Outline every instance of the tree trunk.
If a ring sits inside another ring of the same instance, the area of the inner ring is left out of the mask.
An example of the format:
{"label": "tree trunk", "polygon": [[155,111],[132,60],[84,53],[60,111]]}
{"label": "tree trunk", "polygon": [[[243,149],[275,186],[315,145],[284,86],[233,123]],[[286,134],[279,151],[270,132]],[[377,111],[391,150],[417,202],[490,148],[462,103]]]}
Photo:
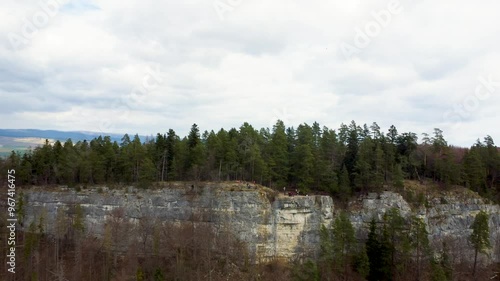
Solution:
{"label": "tree trunk", "polygon": [[476,276],[476,272],[477,258],[478,251],[476,248],[475,252],[474,261],[473,271],[473,275],[474,277]]}
{"label": "tree trunk", "polygon": [[166,157],[166,152],[165,150],[163,157],[162,169],[161,174],[161,180],[163,183],[164,179],[165,163]]}
{"label": "tree trunk", "polygon": [[221,174],[222,164],[222,160],[220,160],[219,169],[219,175],[218,180],[221,181]]}
{"label": "tree trunk", "polygon": [[[417,249],[417,277],[416,275],[417,279],[415,280],[420,280],[420,247],[418,244]],[[419,239],[418,236],[417,239]]]}

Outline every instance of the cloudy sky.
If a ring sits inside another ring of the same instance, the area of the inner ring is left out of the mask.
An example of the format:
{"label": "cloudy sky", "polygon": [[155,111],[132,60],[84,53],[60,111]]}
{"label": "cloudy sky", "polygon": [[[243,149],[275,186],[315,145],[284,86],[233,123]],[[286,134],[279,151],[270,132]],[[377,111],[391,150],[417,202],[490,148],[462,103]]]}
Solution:
{"label": "cloudy sky", "polygon": [[429,1],[395,1],[323,0],[187,0],[179,1],[135,0],[5,0],[0,9],[0,98],[0,128],[26,128],[126,133],[155,134],[172,128],[183,137],[194,122],[203,130],[237,127],[246,121],[258,128],[272,126],[278,118],[290,126],[317,121],[331,128],[354,120],[359,124],[376,122],[385,130],[393,123],[400,132],[430,133],[437,127],[442,129],[447,140],[452,144],[469,146],[478,138],[490,135],[500,144],[500,77],[500,2],[496,0],[476,2],[457,0]]}

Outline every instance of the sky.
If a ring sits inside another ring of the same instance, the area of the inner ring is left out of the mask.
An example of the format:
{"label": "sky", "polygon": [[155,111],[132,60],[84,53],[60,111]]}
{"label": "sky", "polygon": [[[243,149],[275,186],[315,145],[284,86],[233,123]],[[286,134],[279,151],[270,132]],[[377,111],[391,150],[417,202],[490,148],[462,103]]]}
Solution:
{"label": "sky", "polygon": [[500,33],[499,0],[475,2],[458,0],[427,1],[293,0],[185,0],[181,1],[125,0],[3,0],[0,9],[0,128],[20,129],[24,128],[154,135],[173,129],[181,136],[186,135],[194,122],[203,131],[237,128],[247,121],[257,129],[273,126],[278,119],[291,126],[317,121],[320,125],[335,129],[354,120],[358,124],[377,122],[384,131],[394,124],[399,132],[431,133],[439,127],[450,144],[468,146],[490,134],[500,144]]}

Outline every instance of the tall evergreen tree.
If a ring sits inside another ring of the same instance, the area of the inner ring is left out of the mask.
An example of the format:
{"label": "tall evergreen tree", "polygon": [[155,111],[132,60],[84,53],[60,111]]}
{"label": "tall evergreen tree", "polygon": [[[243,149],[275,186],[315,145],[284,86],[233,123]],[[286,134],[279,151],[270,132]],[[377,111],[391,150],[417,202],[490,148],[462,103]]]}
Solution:
{"label": "tall evergreen tree", "polygon": [[349,175],[350,185],[354,185],[354,180],[356,169],[356,164],[358,159],[359,139],[359,128],[353,120],[349,127],[347,142],[347,146],[346,155],[344,160],[344,164],[346,168]]}
{"label": "tall evergreen tree", "polygon": [[417,265],[416,264],[417,269],[416,278],[418,280],[422,279],[421,278],[422,262],[428,255],[430,249],[429,248],[428,231],[427,233],[426,225],[422,218],[414,216],[411,219],[411,226],[409,235],[410,241],[412,247],[415,251],[415,257]]}
{"label": "tall evergreen tree", "polygon": [[306,124],[300,124],[297,129],[297,147],[296,147],[292,163],[293,167],[293,172],[297,179],[297,183],[298,187],[304,191],[308,190],[314,182],[313,173],[314,164],[313,143],[314,142],[313,137],[312,130],[310,126]]}
{"label": "tall evergreen tree", "polygon": [[122,137],[121,141],[118,159],[119,164],[117,165],[119,176],[122,182],[130,183],[134,181],[134,164],[132,154],[132,150],[131,141],[129,136],[130,135],[126,134]]}
{"label": "tall evergreen tree", "polygon": [[348,172],[345,166],[343,166],[338,178],[338,194],[342,201],[346,202],[350,196],[351,195],[351,191],[349,177]]}
{"label": "tall evergreen tree", "polygon": [[319,185],[322,190],[332,193],[337,191],[338,184],[337,175],[338,165],[341,164],[337,154],[338,152],[338,148],[337,137],[335,131],[327,128],[328,127],[323,127],[323,133],[320,142],[319,154],[320,160],[316,160],[320,163],[317,166],[317,176],[319,176]]}
{"label": "tall evergreen tree", "polygon": [[383,240],[381,236],[377,232],[376,222],[373,218],[370,223],[369,230],[368,238],[366,242],[366,249],[369,261],[369,272],[367,280],[371,281],[387,281],[392,280],[390,265],[390,251],[387,239]]}
{"label": "tall evergreen tree", "polygon": [[373,144],[372,138],[368,136],[362,140],[359,147],[358,158],[356,163],[355,178],[355,184],[358,190],[362,190],[368,187],[374,183],[374,176],[375,174],[372,169],[372,162],[375,157],[374,153]]}
{"label": "tall evergreen tree", "polygon": [[484,211],[480,211],[476,216],[474,221],[471,227],[472,228],[472,232],[469,238],[469,240],[474,248],[474,254],[475,252],[474,258],[473,275],[474,277],[476,273],[477,259],[478,253],[485,253],[491,246],[489,234],[489,224],[488,226],[489,215]]}
{"label": "tall evergreen tree", "polygon": [[176,149],[176,144],[180,141],[178,137],[173,129],[169,129],[168,133],[167,134],[165,147],[166,149],[166,171],[165,180],[171,180],[178,179],[175,172],[176,168],[175,166],[176,154],[177,150]]}
{"label": "tall evergreen tree", "polygon": [[352,260],[353,255],[355,251],[355,244],[354,229],[348,216],[344,211],[335,219],[333,226],[332,232],[333,236],[333,250],[335,262],[338,266],[337,271],[342,275],[344,280],[348,280],[348,267]]}
{"label": "tall evergreen tree", "polygon": [[193,124],[187,138],[187,149],[188,147],[187,160],[185,167],[186,171],[193,177],[198,180],[200,179],[201,168],[204,158],[204,147],[201,141],[198,125]]}
{"label": "tall evergreen tree", "polygon": [[269,148],[270,153],[269,166],[271,174],[271,177],[276,186],[280,187],[286,185],[289,168],[289,162],[288,147],[284,123],[279,119],[273,127]]}

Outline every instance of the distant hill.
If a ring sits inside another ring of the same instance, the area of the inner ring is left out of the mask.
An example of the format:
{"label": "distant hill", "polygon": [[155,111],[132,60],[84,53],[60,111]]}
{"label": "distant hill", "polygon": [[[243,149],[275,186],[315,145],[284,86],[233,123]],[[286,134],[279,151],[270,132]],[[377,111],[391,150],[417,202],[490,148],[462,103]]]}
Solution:
{"label": "distant hill", "polygon": [[[67,139],[71,139],[74,143],[80,141],[87,140],[89,141],[99,136],[110,136],[111,140],[120,143],[123,136],[122,134],[115,134],[91,132],[79,131],[67,131],[49,130],[27,129],[0,129],[0,157],[4,157],[10,154],[12,150],[22,152],[31,147],[32,148],[45,143],[45,139],[47,139],[51,142],[58,140],[62,142],[66,141]],[[146,138],[141,136],[141,141]]]}
{"label": "distant hill", "polygon": [[26,129],[0,129],[0,136],[6,137],[23,138],[29,137],[30,138],[37,138],[52,139],[56,140],[65,141],[70,138],[74,141],[85,140],[90,140],[101,135],[104,136],[110,136],[113,141],[120,141],[123,136],[124,135],[118,134],[101,133],[93,132],[71,131],[67,132],[66,131],[48,130]]}

